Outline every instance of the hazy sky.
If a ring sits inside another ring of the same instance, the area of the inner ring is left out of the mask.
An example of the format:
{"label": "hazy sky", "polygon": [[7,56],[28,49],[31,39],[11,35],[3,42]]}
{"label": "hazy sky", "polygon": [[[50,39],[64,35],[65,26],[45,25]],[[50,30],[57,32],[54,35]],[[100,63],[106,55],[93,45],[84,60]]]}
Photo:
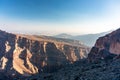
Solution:
{"label": "hazy sky", "polygon": [[28,32],[32,32],[48,34],[61,33],[82,34],[93,33],[97,33],[107,31],[114,29],[116,29],[120,27],[120,0],[0,0],[0,29],[6,30],[9,31],[13,31]]}

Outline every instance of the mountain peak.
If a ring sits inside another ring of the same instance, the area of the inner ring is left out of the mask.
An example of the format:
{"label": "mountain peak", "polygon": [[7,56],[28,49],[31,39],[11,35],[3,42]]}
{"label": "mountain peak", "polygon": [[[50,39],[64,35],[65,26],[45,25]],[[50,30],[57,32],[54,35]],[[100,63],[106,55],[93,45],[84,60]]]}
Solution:
{"label": "mountain peak", "polygon": [[53,37],[62,38],[69,38],[69,39],[73,36],[66,33],[62,33],[57,35],[56,35]]}

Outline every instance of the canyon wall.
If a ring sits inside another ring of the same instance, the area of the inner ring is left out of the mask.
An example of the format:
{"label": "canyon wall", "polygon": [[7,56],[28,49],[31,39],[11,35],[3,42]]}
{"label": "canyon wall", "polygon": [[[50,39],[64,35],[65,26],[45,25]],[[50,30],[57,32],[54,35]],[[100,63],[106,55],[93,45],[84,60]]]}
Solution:
{"label": "canyon wall", "polygon": [[99,38],[96,42],[95,45],[91,50],[90,54],[88,55],[89,59],[89,60],[104,59],[109,58],[113,58],[115,56],[119,56],[120,54],[120,29],[115,30],[117,31],[113,31],[113,32],[108,34],[104,36]]}
{"label": "canyon wall", "polygon": [[6,74],[14,75],[18,73],[24,76],[29,76],[33,74],[39,73],[40,72],[49,71],[54,71],[54,69],[56,69],[61,66],[72,63],[81,59],[83,59],[87,57],[89,50],[89,48],[85,46],[76,46],[71,44],[54,41],[42,39],[40,38],[36,38],[35,36],[29,35],[14,34],[8,33],[4,31],[0,31],[0,71],[2,72],[6,72]]}

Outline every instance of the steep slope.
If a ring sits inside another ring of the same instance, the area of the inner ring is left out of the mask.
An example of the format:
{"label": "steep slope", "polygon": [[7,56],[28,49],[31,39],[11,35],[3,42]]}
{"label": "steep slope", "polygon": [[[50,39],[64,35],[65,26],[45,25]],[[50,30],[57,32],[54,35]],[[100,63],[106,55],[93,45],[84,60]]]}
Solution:
{"label": "steep slope", "polygon": [[73,63],[75,64],[68,65],[57,72],[50,74],[51,73],[47,74],[43,74],[34,76],[28,79],[30,79],[30,80],[34,79],[39,80],[39,79],[46,80],[120,80],[120,53],[119,49],[120,43],[120,29],[119,29],[115,31],[114,31],[111,33],[99,38],[96,42],[96,43],[92,49],[91,50],[89,54],[87,59],[84,59],[80,61]]}
{"label": "steep slope", "polygon": [[100,59],[112,58],[116,55],[120,55],[120,29],[119,29],[115,31],[114,31],[111,33],[99,38],[96,42],[95,46],[91,49],[91,51],[89,55],[89,59],[91,60]]}
{"label": "steep slope", "polygon": [[60,67],[67,64],[72,63],[81,59],[86,58],[89,50],[89,48],[83,45],[74,45],[70,43],[64,42],[56,41],[52,39],[46,39],[30,35],[14,34],[8,33],[0,30],[0,70],[1,72],[5,72],[8,76],[9,75],[15,76],[16,74],[20,74],[24,76],[29,76],[33,74],[35,74],[41,72],[49,72],[57,70]]}
{"label": "steep slope", "polygon": [[85,44],[86,45],[91,47],[94,46],[95,43],[98,38],[105,35],[109,33],[109,30],[108,32],[104,32],[95,34],[92,34],[80,35],[74,37],[71,39],[79,40]]}

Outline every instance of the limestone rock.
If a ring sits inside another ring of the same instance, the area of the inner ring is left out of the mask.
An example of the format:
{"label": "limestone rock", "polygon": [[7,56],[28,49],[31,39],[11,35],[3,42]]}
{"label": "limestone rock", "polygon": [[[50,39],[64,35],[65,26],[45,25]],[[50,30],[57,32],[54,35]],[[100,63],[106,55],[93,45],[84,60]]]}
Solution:
{"label": "limestone rock", "polygon": [[47,37],[41,37],[32,35],[14,34],[8,33],[4,31],[0,31],[0,69],[1,71],[6,72],[6,74],[14,75],[14,77],[17,73],[24,76],[29,76],[33,74],[36,74],[42,72],[49,72],[54,71],[60,67],[67,64],[73,63],[78,60],[86,58],[89,50],[89,48],[83,45],[79,44],[73,44],[75,43],[70,40],[70,41],[65,40],[67,41],[62,40],[62,42],[58,39],[51,38]]}

